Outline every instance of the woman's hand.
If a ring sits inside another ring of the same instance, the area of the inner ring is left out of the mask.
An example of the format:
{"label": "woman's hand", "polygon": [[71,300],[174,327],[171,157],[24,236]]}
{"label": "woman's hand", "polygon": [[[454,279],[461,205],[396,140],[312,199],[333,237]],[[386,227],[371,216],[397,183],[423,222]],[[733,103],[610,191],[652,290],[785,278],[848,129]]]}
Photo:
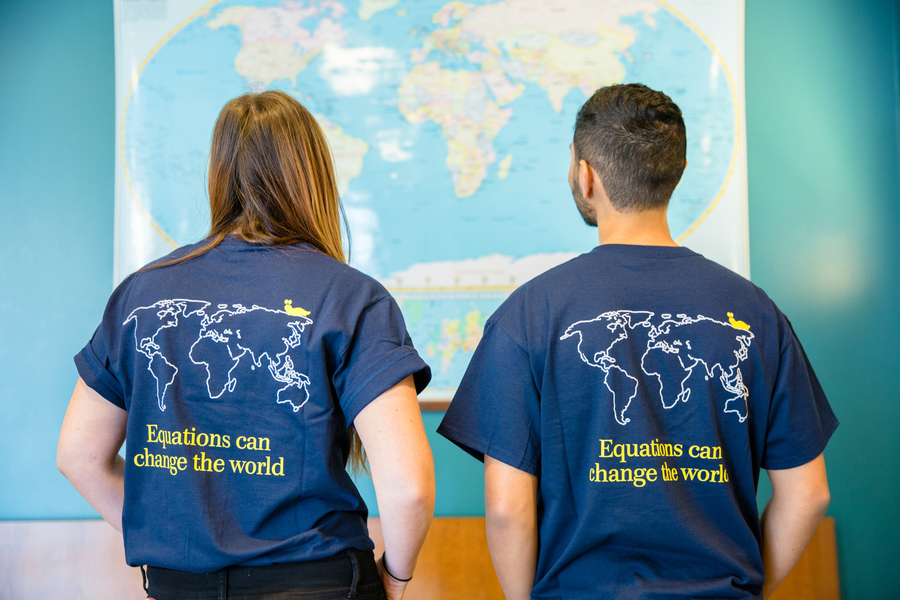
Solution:
{"label": "woman's hand", "polygon": [[378,571],[385,589],[387,600],[401,600],[405,592],[408,582],[399,581],[390,575],[384,566],[384,554],[377,562]]}

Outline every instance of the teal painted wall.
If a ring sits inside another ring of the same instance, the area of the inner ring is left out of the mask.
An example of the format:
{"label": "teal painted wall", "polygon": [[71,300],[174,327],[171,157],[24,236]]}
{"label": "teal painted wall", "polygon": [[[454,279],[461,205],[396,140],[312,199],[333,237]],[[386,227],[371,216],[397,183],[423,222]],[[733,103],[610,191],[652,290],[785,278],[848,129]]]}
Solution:
{"label": "teal painted wall", "polygon": [[[898,598],[892,567],[900,552],[900,403],[891,378],[900,372],[900,322],[894,318],[900,296],[900,183],[898,177],[897,5],[893,0],[792,0],[751,0],[747,1],[746,65],[752,276],[790,316],[842,423],[826,453],[833,497],[829,513],[837,518],[843,596],[850,600]],[[80,518],[95,515],[55,469],[55,441],[76,375],[70,358],[92,334],[111,288],[113,219],[114,69],[112,5],[106,0],[0,0],[0,201],[6,226],[0,240],[0,459],[0,519]],[[424,416],[436,459],[439,515],[482,515],[481,465],[433,434],[441,415]]]}
{"label": "teal painted wall", "polygon": [[115,114],[113,18],[111,1],[0,0],[0,206],[3,221],[0,241],[0,465],[0,518],[57,518],[92,515],[90,508],[55,469],[55,449],[62,418],[77,377],[72,367],[72,356],[91,336],[111,290],[112,270]]}
{"label": "teal painted wall", "polygon": [[897,114],[897,4],[892,0],[853,2],[846,0],[748,0],[746,11],[746,79],[752,280],[767,291],[792,321],[842,424],[825,452],[833,499],[828,513],[836,518],[842,589],[848,600],[899,598],[900,588],[893,573],[900,551],[900,397],[892,380],[900,370],[900,322],[893,317],[900,305],[900,189],[898,183]]}

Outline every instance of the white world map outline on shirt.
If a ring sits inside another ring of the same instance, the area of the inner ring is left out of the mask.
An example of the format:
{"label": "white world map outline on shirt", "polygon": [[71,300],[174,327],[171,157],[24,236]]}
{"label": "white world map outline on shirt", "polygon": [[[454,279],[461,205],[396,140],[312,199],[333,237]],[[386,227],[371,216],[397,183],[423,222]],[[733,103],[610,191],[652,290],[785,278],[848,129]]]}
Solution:
{"label": "white world map outline on shirt", "polygon": [[[641,357],[641,371],[648,377],[655,377],[659,384],[659,398],[664,409],[670,410],[680,402],[688,402],[692,390],[688,382],[698,365],[702,365],[706,380],[717,377],[724,390],[733,396],[725,402],[724,413],[735,413],[741,423],[745,422],[748,414],[748,391],[739,366],[749,355],[748,349],[754,336],[746,323],[735,320],[729,312],[729,321],[725,322],[701,315],[694,318],[682,313],[673,318],[669,313],[661,313],[662,322],[655,324],[650,321],[655,313],[647,311],[614,310],[605,312],[592,319],[579,321],[570,325],[559,339],[564,340],[577,335],[578,340],[577,350],[582,361],[592,367],[598,368],[605,372],[604,385],[612,393],[614,417],[619,424],[625,425],[631,420],[624,415],[639,390],[640,381],[619,364],[613,355],[616,344],[629,337],[628,333],[646,329],[647,346]],[[734,363],[714,359],[708,352],[721,349],[704,347],[710,339],[716,339],[717,330],[700,341],[693,337],[694,347],[687,335],[691,331],[678,329],[689,326],[702,327],[727,327],[734,335]],[[685,375],[678,382],[659,369],[654,369],[648,362],[662,360],[667,356],[674,356]],[[611,376],[622,376],[633,384],[633,389],[623,403],[614,388],[622,391],[623,381],[616,385],[610,381]],[[591,348],[589,339],[585,339],[586,329],[596,328],[609,338]],[[679,391],[673,396],[669,390],[674,387]]]}
{"label": "white world map outline on shirt", "polygon": [[[297,371],[288,352],[300,345],[302,332],[314,322],[294,309],[289,313],[290,304],[287,300],[285,311],[270,309],[255,304],[249,308],[241,304],[218,304],[216,312],[208,314],[207,309],[212,304],[206,301],[186,299],[164,299],[151,305],[135,308],[124,321],[123,326],[134,320],[135,325],[134,334],[136,350],[150,360],[147,368],[156,382],[156,395],[160,411],[166,411],[166,393],[180,371],[164,354],[156,339],[161,330],[185,324],[181,319],[199,318],[197,339],[187,352],[192,363],[203,366],[207,372],[206,387],[210,399],[219,399],[226,391],[232,393],[239,383],[233,373],[243,356],[249,354],[252,364],[251,369],[262,368],[264,356],[268,370],[274,381],[286,384],[277,391],[275,399],[277,404],[289,404],[296,413],[308,402],[310,379],[306,374]],[[247,343],[242,343],[241,328],[229,326],[228,320],[254,314],[279,319],[279,325],[289,328],[289,335],[279,338],[283,349],[278,351],[279,339],[275,337],[264,339],[265,349],[254,349]],[[212,382],[216,376],[210,368],[211,364],[202,354],[212,349],[221,352],[221,347],[203,348],[206,342],[224,344],[228,357],[233,363],[217,386]],[[150,324],[138,317],[154,311],[157,322]]]}

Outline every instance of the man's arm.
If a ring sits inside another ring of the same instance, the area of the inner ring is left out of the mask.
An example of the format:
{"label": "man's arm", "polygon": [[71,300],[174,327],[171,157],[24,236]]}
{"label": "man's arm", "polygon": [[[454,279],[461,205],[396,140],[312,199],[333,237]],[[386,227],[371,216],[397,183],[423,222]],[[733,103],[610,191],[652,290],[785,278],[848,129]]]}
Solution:
{"label": "man's arm", "polygon": [[536,477],[485,455],[485,502],[487,539],[493,565],[507,600],[526,600],[530,598],[535,578],[538,549],[537,504],[538,481]]}
{"label": "man's arm", "polygon": [[390,575],[383,571],[384,564],[378,563],[388,599],[401,599],[407,585],[390,576],[401,579],[411,578],[433,515],[435,492],[433,459],[424,429],[412,375],[369,403],[355,418],[354,424],[368,456],[380,515],[385,546],[385,560]]}
{"label": "man's arm", "polygon": [[772,496],[765,508],[762,517],[762,544],[765,578],[763,597],[768,598],[790,573],[799,560],[820,524],[830,500],[824,458],[821,454],[810,462],[794,468],[782,470],[767,470],[773,489]]}
{"label": "man's arm", "polygon": [[122,531],[122,513],[124,497],[124,461],[118,454],[125,439],[127,412],[108,401],[88,386],[79,378],[65,416],[58,445],[57,464],[60,471],[97,512],[118,531]]}

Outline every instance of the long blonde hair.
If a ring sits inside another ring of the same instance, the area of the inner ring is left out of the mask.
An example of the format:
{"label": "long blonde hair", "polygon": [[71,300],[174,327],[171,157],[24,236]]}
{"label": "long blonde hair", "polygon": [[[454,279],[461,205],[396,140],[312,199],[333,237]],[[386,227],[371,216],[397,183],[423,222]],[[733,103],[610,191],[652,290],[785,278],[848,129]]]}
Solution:
{"label": "long blonde hair", "polygon": [[[324,132],[309,111],[290,95],[279,91],[243,94],[227,103],[218,116],[213,132],[209,163],[208,184],[211,224],[207,243],[184,256],[153,266],[157,268],[176,264],[204,254],[222,242],[228,234],[248,242],[269,246],[282,246],[304,243],[341,262],[346,262],[341,237],[341,219],[349,235],[346,217],[338,194],[332,157]],[[349,467],[352,472],[368,471],[364,449],[355,429],[351,426],[352,435]]]}

